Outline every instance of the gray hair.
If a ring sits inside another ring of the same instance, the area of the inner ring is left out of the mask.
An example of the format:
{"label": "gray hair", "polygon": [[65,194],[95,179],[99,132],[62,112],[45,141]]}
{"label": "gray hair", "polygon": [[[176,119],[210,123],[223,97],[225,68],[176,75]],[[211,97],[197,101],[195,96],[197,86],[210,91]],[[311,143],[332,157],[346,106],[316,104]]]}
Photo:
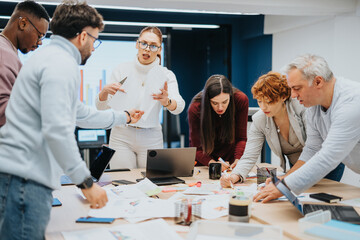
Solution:
{"label": "gray hair", "polygon": [[313,80],[316,76],[320,76],[323,77],[326,82],[330,81],[333,77],[333,74],[324,58],[321,57],[316,55],[308,54],[307,54],[297,57],[290,63],[286,66],[285,71],[287,74],[292,70],[294,69],[298,69],[302,74],[306,80],[308,80],[310,85],[311,85]]}

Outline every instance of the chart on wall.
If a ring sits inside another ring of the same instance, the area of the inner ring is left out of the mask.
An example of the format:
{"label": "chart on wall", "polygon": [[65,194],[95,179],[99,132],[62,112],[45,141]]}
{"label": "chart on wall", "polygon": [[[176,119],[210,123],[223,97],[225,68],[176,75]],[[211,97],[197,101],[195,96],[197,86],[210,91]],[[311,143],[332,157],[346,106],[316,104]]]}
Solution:
{"label": "chart on wall", "polygon": [[[123,62],[132,61],[135,57],[137,53],[137,50],[135,46],[135,41],[124,41],[102,40],[102,43],[92,54],[85,65],[79,68],[81,79],[81,83],[79,87],[79,99],[85,104],[91,106],[95,106],[95,98],[99,92],[110,80],[113,69],[119,64]],[[35,53],[31,52],[27,54],[22,54],[19,50],[19,56],[22,63],[25,64],[27,60]],[[51,39],[47,38],[43,40],[43,45],[38,47],[41,48],[50,43]]]}

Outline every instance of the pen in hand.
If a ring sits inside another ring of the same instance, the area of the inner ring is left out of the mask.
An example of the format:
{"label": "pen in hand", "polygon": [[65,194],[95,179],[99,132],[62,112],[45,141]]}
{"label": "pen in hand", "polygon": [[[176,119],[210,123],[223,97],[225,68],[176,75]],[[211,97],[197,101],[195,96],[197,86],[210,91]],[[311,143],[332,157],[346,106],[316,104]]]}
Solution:
{"label": "pen in hand", "polygon": [[234,186],[231,180],[230,176],[227,172],[227,169],[223,171],[222,174],[224,176],[228,178],[229,178],[229,180],[231,188],[234,188]]}
{"label": "pen in hand", "polygon": [[218,160],[228,166],[230,170],[233,170],[230,164],[226,162],[220,157],[219,156]]}

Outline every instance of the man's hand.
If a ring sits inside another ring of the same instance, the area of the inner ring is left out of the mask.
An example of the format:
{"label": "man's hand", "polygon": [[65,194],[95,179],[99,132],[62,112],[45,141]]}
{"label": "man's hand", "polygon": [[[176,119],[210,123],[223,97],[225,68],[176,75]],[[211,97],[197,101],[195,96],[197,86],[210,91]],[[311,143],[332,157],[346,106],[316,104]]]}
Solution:
{"label": "man's hand", "polygon": [[233,174],[227,175],[229,174],[225,174],[221,176],[220,181],[221,187],[225,188],[230,187],[231,187],[231,185],[230,180],[233,184],[239,181],[240,179],[240,178],[237,174]]}
{"label": "man's hand", "polygon": [[265,203],[271,200],[276,199],[282,196],[282,193],[277,189],[273,183],[268,180],[270,179],[269,177],[266,181],[267,185],[266,186],[262,188],[260,192],[254,196],[253,201],[257,202],[261,200],[263,198],[262,203]]}
{"label": "man's hand", "polygon": [[[137,109],[132,109],[128,111],[130,115],[131,119],[131,122],[129,123],[135,123],[139,121],[143,115],[144,113],[144,111],[136,110]],[[128,123],[130,119],[128,115],[127,116],[127,121]]]}
{"label": "man's hand", "polygon": [[87,189],[81,189],[84,195],[90,203],[90,207],[93,208],[101,208],[105,206],[108,201],[107,195],[105,190],[95,183],[94,183],[92,187]]}

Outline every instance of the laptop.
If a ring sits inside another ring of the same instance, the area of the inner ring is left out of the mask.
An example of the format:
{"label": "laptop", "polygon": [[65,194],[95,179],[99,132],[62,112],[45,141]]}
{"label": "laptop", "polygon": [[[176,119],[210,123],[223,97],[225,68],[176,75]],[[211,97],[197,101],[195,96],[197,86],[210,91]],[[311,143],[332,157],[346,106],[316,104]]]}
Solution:
{"label": "laptop", "polygon": [[107,137],[106,130],[102,129],[85,129],[77,128],[75,131],[76,138],[78,146],[81,149],[98,148],[102,148],[103,144],[107,144]]}
{"label": "laptop", "polygon": [[308,213],[320,210],[329,210],[331,213],[331,218],[335,220],[342,221],[355,224],[360,224],[360,216],[352,206],[327,205],[315,204],[301,204],[296,196],[280,181],[277,177],[272,174],[272,181],[275,185],[278,190],[292,203],[303,216]]}
{"label": "laptop", "polygon": [[147,152],[147,159],[146,172],[142,174],[154,183],[158,185],[168,185],[180,183],[185,183],[185,181],[177,177],[189,177],[193,176],[195,162],[196,152],[196,147],[189,147],[187,148],[179,148],[157,149],[149,149]]}
{"label": "laptop", "polygon": [[[98,182],[109,163],[111,159],[115,152],[116,151],[103,145],[102,149],[90,167],[90,172],[94,182]],[[72,185],[74,184],[68,176],[62,174],[61,179],[61,185]]]}

